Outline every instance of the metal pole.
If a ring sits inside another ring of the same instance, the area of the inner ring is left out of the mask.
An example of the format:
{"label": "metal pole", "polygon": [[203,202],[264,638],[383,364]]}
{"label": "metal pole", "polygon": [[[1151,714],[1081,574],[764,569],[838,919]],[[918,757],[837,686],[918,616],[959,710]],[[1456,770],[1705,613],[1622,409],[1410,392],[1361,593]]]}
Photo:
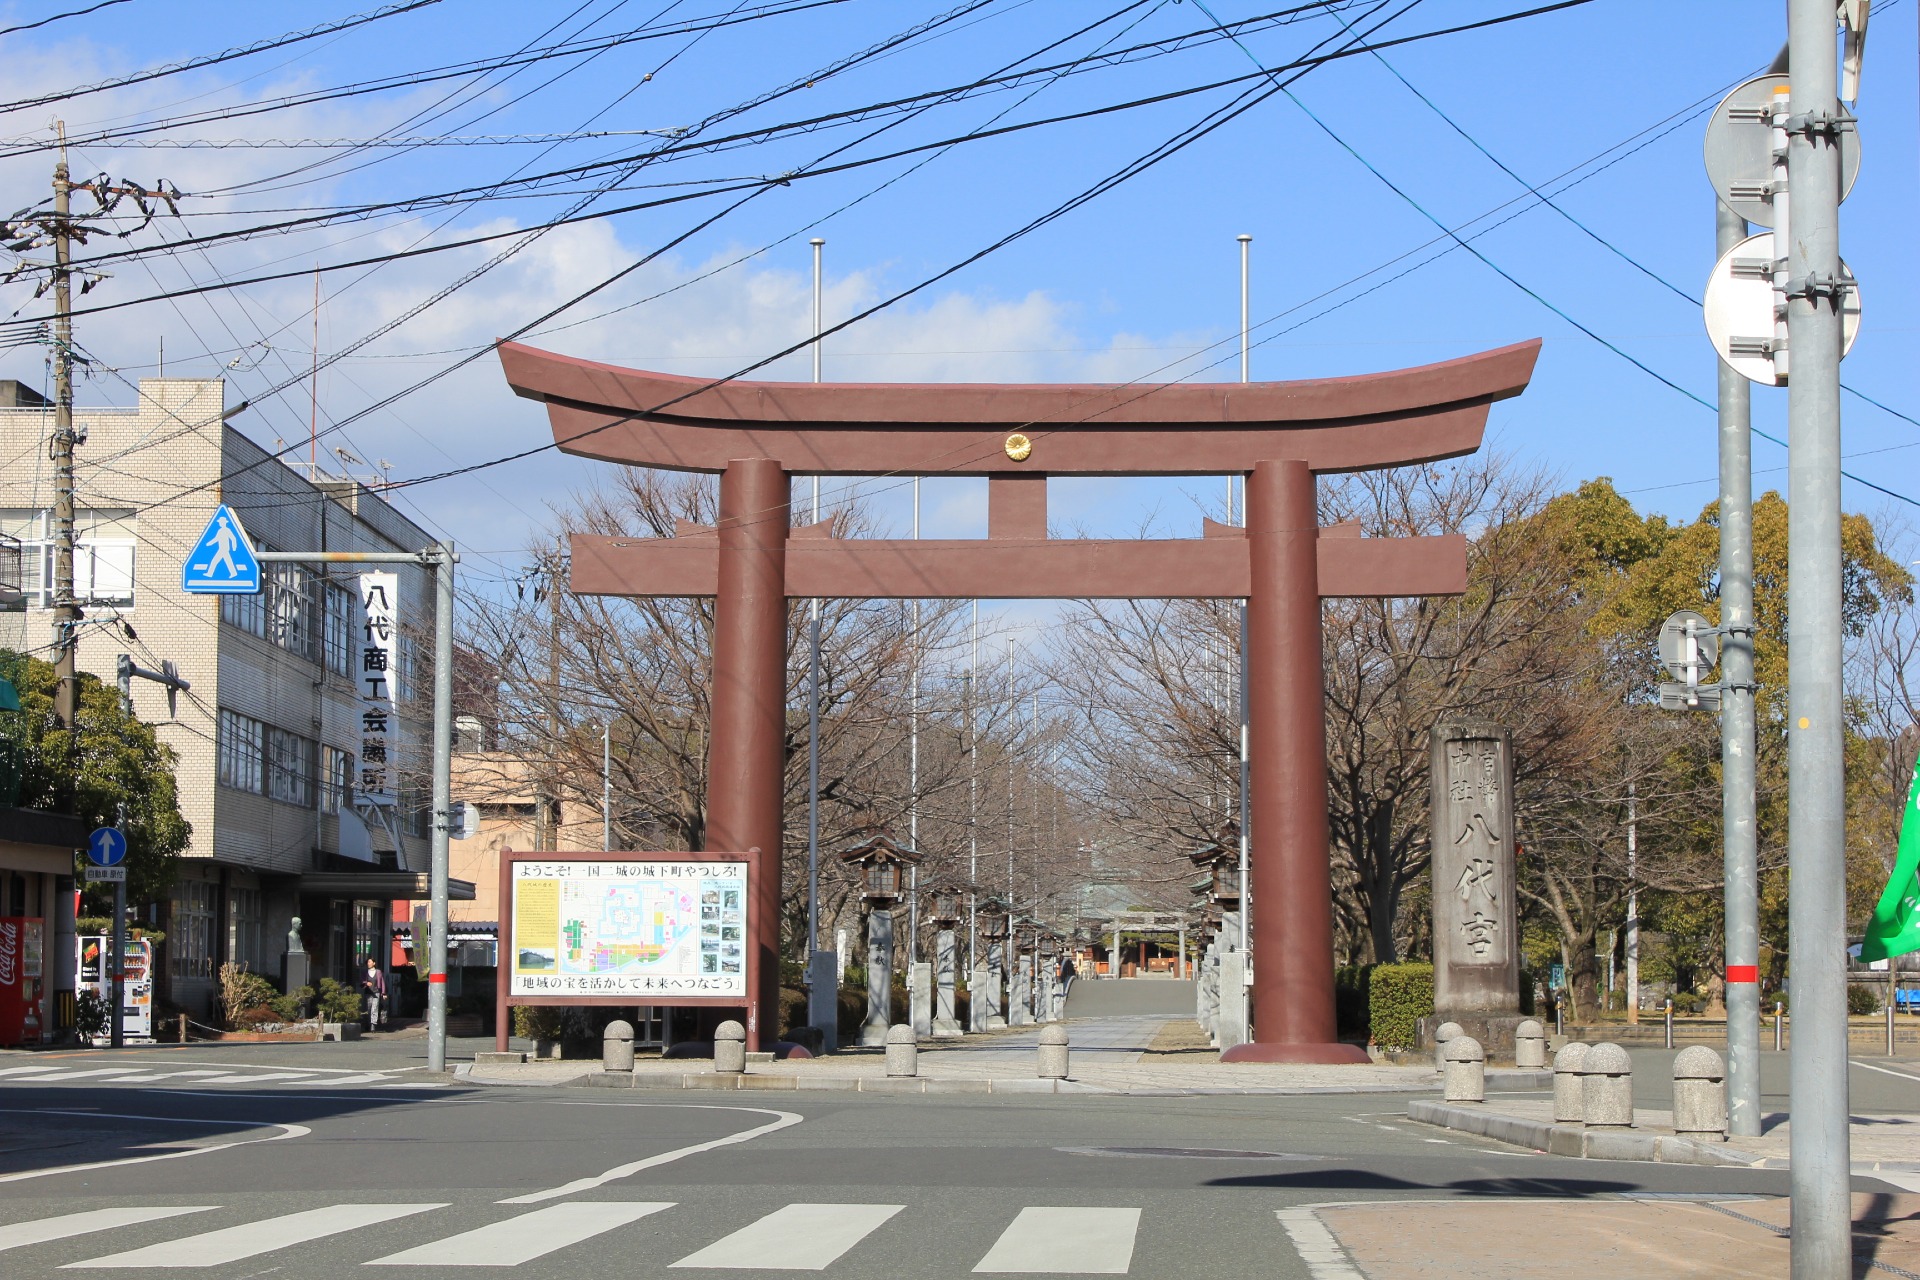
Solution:
{"label": "metal pole", "polygon": [[[909,785],[909,845],[918,851],[919,698],[920,668],[919,635],[921,620],[921,601],[916,599],[912,604],[913,629],[910,640],[909,705],[910,718]],[[917,864],[909,869],[910,923],[911,954],[917,949],[918,925]],[[912,537],[917,541],[920,535],[920,477],[916,476],[913,480]]]}
{"label": "metal pole", "polygon": [[1792,205],[1791,235],[1775,232],[1787,255],[1789,350],[1789,746],[1790,957],[1797,1028],[1791,1047],[1792,1274],[1795,1280],[1837,1280],[1852,1274],[1850,1210],[1845,945],[1844,649],[1841,622],[1840,456],[1839,171],[1837,135],[1804,123],[1837,117],[1835,21],[1832,0],[1788,0],[1790,84],[1787,164]]}
{"label": "metal pole", "polygon": [[[53,284],[54,306],[52,355],[54,372],[54,574],[53,589],[54,657],[57,679],[54,704],[56,718],[62,727],[73,728],[77,718],[77,636],[82,612],[75,597],[75,433],[73,423],[72,337],[70,281],[70,186],[63,122],[57,122],[61,153],[54,172]],[[116,1005],[114,1044],[119,1045],[119,1016]],[[115,966],[121,965],[116,951]]]}
{"label": "metal pole", "polygon": [[1775,1052],[1780,1052],[1783,1048],[1783,1031],[1784,1006],[1782,1002],[1776,1001],[1774,1010],[1773,1027],[1774,1048]]}
{"label": "metal pole", "polygon": [[114,1048],[124,1047],[124,1000],[126,931],[126,881],[121,879],[113,882],[114,907],[110,938],[110,1045]]}
{"label": "metal pole", "polygon": [[438,1072],[446,1070],[446,1009],[449,849],[451,818],[451,742],[453,669],[454,549],[449,541],[438,545],[435,561],[435,605],[432,798],[433,816],[431,848],[428,1001],[428,1070]]}
{"label": "metal pole", "polygon": [[[1007,748],[1003,753],[1006,771],[1007,791],[1008,894],[1010,903],[1014,898],[1016,883],[1014,817],[1015,787],[1012,754],[1012,741],[1018,725],[1017,699],[1013,691],[1013,679],[1015,640],[1010,634],[1007,640],[1007,672],[1006,676],[1009,718],[1006,738]],[[1037,895],[1030,909],[1038,915]]]}
{"label": "metal pole", "polygon": [[603,780],[602,808],[603,818],[603,851],[611,851],[612,845],[610,747],[610,734],[611,726],[610,722],[603,726],[603,760],[602,764]]}
{"label": "metal pole", "polygon": [[1250,245],[1253,238],[1250,234],[1240,234],[1236,238],[1240,245],[1240,380],[1244,384],[1250,381],[1250,321],[1249,298],[1249,271]]}
{"label": "metal pole", "polygon": [[[1750,411],[1751,383],[1724,362],[1719,362],[1720,609],[1721,727],[1723,767],[1723,851],[1728,1068],[1727,1087],[1729,1135],[1756,1136],[1761,1132],[1759,1061],[1760,1018],[1758,972],[1757,865],[1752,507]],[[1721,256],[1749,234],[1746,221],[1717,201],[1716,244]]]}
{"label": "metal pole", "polygon": [[[1238,607],[1240,661],[1238,665],[1238,799],[1236,810],[1239,831],[1238,870],[1240,898],[1238,916],[1239,950],[1249,952],[1251,887],[1248,873],[1250,830],[1249,796],[1250,792],[1249,742],[1247,602],[1241,600]],[[1241,250],[1241,356],[1240,379],[1243,385],[1250,381],[1250,279],[1249,268],[1251,235],[1243,233],[1237,237]],[[1229,523],[1232,519],[1232,480],[1229,476]],[[1243,491],[1241,522],[1245,524],[1245,504]]]}
{"label": "metal pole", "polygon": [[[969,746],[968,834],[969,838],[969,883],[978,884],[978,790],[979,776],[977,716],[976,712],[978,653],[978,599],[971,602],[970,639],[970,662],[967,680],[967,703],[965,708]],[[1012,904],[1010,898],[1005,907],[1011,914]]]}
{"label": "metal pole", "polygon": [[[821,621],[819,599],[809,601],[808,756],[808,916],[806,949],[809,963],[818,946],[819,772]],[[821,382],[822,276],[822,250],[825,240],[816,236],[810,240],[813,251],[812,349],[812,382]],[[812,500],[811,523],[818,525],[821,513],[820,478],[816,474],[812,479]]]}
{"label": "metal pole", "polygon": [[1625,1003],[1628,1023],[1637,1025],[1639,1018],[1639,946],[1640,920],[1638,914],[1637,851],[1637,798],[1634,783],[1628,783],[1627,859],[1628,892],[1625,953],[1626,977]]}
{"label": "metal pole", "polygon": [[1674,1046],[1673,1017],[1674,1007],[1672,999],[1668,997],[1664,1004],[1664,1047],[1671,1050]]}

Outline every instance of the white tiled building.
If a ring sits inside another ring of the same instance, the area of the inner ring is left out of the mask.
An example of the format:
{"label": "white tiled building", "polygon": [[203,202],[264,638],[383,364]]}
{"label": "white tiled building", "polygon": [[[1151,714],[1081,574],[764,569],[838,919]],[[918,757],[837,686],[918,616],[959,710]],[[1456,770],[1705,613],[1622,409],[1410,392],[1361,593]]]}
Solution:
{"label": "white tiled building", "polygon": [[[137,409],[75,410],[86,441],[77,449],[77,593],[86,603],[79,650],[80,667],[112,683],[121,652],[150,670],[171,659],[191,685],[170,722],[165,689],[136,678],[131,689],[135,709],[177,753],[181,808],[193,827],[192,843],[170,902],[155,905],[164,932],[161,996],[192,1011],[207,1013],[218,967],[230,959],[277,978],[296,915],[315,976],[348,977],[372,954],[387,963],[391,901],[423,897],[428,861],[428,672],[434,609],[431,571],[418,565],[368,566],[398,573],[401,627],[394,690],[402,709],[397,747],[402,782],[393,817],[400,849],[376,822],[370,841],[352,806],[363,744],[357,665],[363,624],[358,565],[267,565],[259,596],[188,595],[180,589],[182,562],[222,502],[235,509],[258,551],[414,551],[434,540],[362,482],[306,473],[276,459],[226,422],[223,380],[142,379]],[[0,615],[0,646],[50,655],[53,474],[47,451],[51,408],[0,407],[0,532],[20,538],[27,611]],[[36,399],[15,384],[0,384],[0,406]]]}

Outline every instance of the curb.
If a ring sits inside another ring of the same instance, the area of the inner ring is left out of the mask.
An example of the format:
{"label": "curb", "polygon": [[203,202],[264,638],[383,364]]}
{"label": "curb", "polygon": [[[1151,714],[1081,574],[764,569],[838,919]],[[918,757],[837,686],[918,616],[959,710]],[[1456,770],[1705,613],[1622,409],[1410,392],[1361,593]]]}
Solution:
{"label": "curb", "polygon": [[1409,1103],[1408,1116],[1412,1120],[1554,1155],[1591,1159],[1755,1168],[1767,1166],[1766,1158],[1731,1147],[1717,1146],[1675,1136],[1631,1131],[1601,1130],[1529,1120],[1471,1107],[1424,1100]]}
{"label": "curb", "polygon": [[594,1072],[563,1082],[601,1088],[766,1091],[843,1091],[898,1094],[1103,1093],[1108,1091],[1076,1081],[1045,1079],[948,1079],[909,1077],[817,1076],[696,1073],[683,1075],[646,1073]]}

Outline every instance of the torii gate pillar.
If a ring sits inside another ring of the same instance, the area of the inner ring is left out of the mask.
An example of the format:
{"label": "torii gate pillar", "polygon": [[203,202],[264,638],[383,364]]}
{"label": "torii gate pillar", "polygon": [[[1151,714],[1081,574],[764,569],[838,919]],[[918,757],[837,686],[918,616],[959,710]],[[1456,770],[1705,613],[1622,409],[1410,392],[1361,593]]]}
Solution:
{"label": "torii gate pillar", "polygon": [[1255,1041],[1231,1047],[1221,1061],[1365,1063],[1365,1051],[1338,1041],[1334,994],[1327,977],[1332,951],[1323,684],[1319,535],[1315,480],[1308,461],[1256,462],[1245,485],[1250,578],[1247,617],[1250,781],[1252,795],[1259,798],[1250,827],[1250,882],[1259,896],[1251,904]]}
{"label": "torii gate pillar", "polygon": [[714,622],[706,848],[724,850],[747,849],[758,927],[747,943],[753,950],[756,1000],[748,1006],[747,1048],[757,1052],[761,1039],[778,1036],[779,1026],[760,1024],[779,1015],[779,923],[781,918],[787,621],[786,554],[790,522],[788,473],[773,459],[729,460],[720,478],[717,569]]}

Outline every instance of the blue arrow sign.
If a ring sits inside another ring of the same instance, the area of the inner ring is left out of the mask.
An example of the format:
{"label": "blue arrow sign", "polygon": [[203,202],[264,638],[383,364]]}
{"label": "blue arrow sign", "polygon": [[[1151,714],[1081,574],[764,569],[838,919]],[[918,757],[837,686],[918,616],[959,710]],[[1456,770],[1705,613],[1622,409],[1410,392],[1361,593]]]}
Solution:
{"label": "blue arrow sign", "polygon": [[127,839],[123,832],[114,827],[102,827],[93,831],[88,839],[87,854],[89,861],[99,867],[115,867],[123,861],[127,852]]}
{"label": "blue arrow sign", "polygon": [[188,593],[207,594],[251,594],[261,591],[260,565],[254,549],[237,515],[225,504],[219,507],[182,567],[182,589]]}

